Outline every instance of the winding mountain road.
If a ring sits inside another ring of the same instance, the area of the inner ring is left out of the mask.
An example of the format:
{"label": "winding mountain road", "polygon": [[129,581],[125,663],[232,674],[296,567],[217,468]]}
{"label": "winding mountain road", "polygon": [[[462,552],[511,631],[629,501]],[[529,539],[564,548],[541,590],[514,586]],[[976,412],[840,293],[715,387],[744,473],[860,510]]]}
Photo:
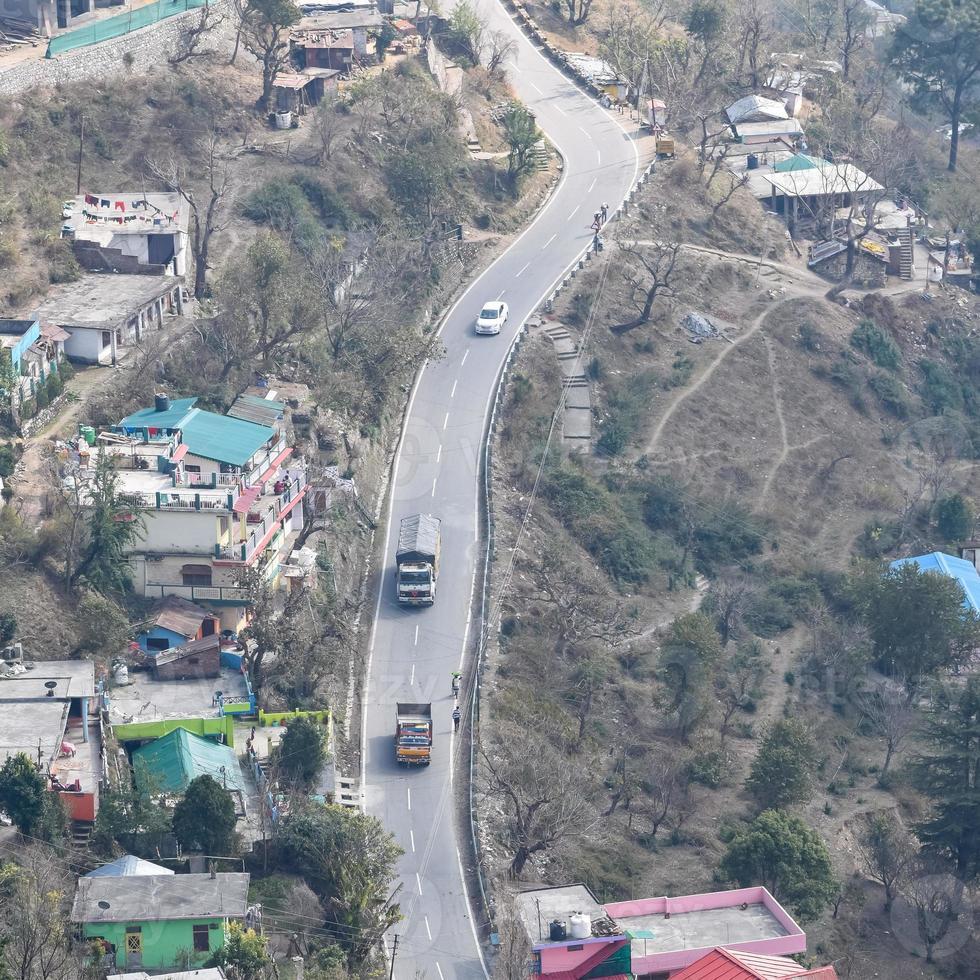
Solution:
{"label": "winding mountain road", "polygon": [[[362,787],[367,812],[379,818],[406,851],[399,868],[403,884],[398,898],[406,918],[391,932],[399,934],[394,974],[401,980],[480,980],[486,975],[478,935],[483,933],[482,912],[474,923],[464,882],[461,853],[468,826],[456,827],[451,759],[453,749],[451,671],[461,669],[479,629],[476,585],[484,567],[485,543],[480,537],[480,454],[496,383],[510,346],[528,316],[539,306],[590,244],[592,215],[604,201],[615,211],[639,174],[638,132],[626,117],[606,112],[583,94],[534,47],[496,0],[479,0],[478,7],[490,26],[513,35],[517,48],[507,71],[512,85],[564,158],[564,173],[550,200],[513,244],[471,283],[444,319],[441,335],[447,356],[424,367],[412,393],[402,440],[395,462],[388,503],[387,526],[362,711]],[[442,560],[436,604],[424,609],[400,609],[394,597],[393,542],[401,517],[424,511],[442,518]],[[432,764],[423,770],[400,770],[392,755],[396,701],[432,701],[435,732]],[[484,301],[502,298],[510,307],[510,319],[499,337],[476,336],[472,325]]]}

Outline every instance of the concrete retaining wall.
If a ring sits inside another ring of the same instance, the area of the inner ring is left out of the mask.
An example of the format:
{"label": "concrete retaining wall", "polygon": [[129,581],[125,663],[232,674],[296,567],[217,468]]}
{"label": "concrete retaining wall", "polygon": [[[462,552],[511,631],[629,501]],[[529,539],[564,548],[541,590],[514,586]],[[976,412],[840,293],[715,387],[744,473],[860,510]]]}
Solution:
{"label": "concrete retaining wall", "polygon": [[[13,96],[37,87],[51,87],[89,79],[102,79],[129,73],[142,74],[164,65],[177,50],[181,37],[189,27],[196,24],[201,15],[200,10],[192,10],[114,39],[59,55],[53,58],[22,62],[0,73],[0,96]],[[235,33],[229,16],[223,24],[202,41],[202,48],[230,53],[233,46]],[[230,0],[211,0],[211,10],[223,13],[230,12]]]}

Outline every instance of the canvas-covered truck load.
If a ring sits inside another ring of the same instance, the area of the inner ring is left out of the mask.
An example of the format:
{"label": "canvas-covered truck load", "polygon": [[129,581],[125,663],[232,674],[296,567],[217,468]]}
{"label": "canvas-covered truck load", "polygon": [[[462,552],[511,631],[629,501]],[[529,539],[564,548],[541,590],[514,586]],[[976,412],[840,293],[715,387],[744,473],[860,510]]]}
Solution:
{"label": "canvas-covered truck load", "polygon": [[398,764],[415,765],[428,765],[431,760],[431,749],[433,738],[433,729],[431,703],[396,703],[395,753]]}
{"label": "canvas-covered truck load", "polygon": [[398,602],[413,605],[430,605],[434,602],[439,568],[441,521],[430,515],[419,514],[401,519],[396,556],[396,588]]}

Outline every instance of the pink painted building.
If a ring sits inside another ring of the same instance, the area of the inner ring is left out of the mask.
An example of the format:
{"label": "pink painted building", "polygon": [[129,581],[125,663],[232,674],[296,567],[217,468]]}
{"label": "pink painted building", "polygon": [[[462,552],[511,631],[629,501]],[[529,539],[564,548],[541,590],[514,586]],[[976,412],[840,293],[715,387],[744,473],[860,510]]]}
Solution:
{"label": "pink painted building", "polygon": [[586,886],[578,884],[524,892],[516,898],[519,914],[531,941],[536,973],[554,980],[596,980],[632,974],[637,977],[668,978],[718,947],[770,956],[783,956],[806,951],[806,934],[763,886],[677,897],[665,897],[601,904]]}

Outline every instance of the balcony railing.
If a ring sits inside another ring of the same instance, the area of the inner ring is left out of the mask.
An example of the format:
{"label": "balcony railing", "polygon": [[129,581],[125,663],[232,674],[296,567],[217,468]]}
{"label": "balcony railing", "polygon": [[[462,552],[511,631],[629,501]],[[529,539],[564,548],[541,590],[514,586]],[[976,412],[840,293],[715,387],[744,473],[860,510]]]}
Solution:
{"label": "balcony railing", "polygon": [[291,480],[280,494],[276,496],[266,511],[258,521],[247,525],[252,530],[247,537],[230,547],[215,546],[214,554],[216,558],[228,560],[245,561],[252,557],[261,541],[275,525],[282,513],[297,495],[301,493],[306,485],[304,477]]}
{"label": "balcony railing", "polygon": [[222,586],[193,586],[178,584],[154,584],[148,583],[145,587],[145,596],[155,598],[160,598],[173,595],[193,601],[227,601],[247,603],[247,595],[245,590],[236,587]]}

